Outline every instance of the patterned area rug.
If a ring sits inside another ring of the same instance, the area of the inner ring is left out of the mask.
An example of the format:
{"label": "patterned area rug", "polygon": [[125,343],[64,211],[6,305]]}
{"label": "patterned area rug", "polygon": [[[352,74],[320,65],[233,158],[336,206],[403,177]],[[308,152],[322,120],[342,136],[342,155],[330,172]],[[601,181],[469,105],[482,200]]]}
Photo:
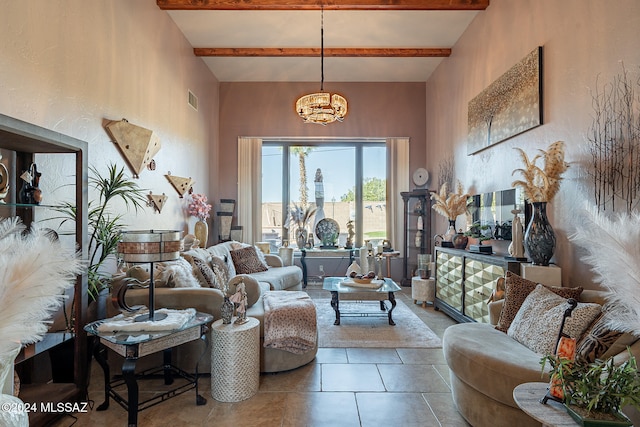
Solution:
{"label": "patterned area rug", "polygon": [[[317,308],[319,341],[319,347],[348,348],[440,348],[442,343],[439,337],[401,301],[397,301],[397,304],[392,314],[396,326],[388,325],[388,317],[341,317],[341,324],[337,326],[333,324],[335,320],[335,313],[328,299],[314,299]],[[374,312],[380,312],[378,302],[340,302],[340,313],[361,311]]]}

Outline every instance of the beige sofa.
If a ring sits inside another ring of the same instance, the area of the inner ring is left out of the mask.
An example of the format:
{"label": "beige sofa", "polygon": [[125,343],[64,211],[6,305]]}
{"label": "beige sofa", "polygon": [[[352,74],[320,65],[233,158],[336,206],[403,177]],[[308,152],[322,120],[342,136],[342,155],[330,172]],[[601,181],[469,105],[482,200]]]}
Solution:
{"label": "beige sofa", "polygon": [[[548,375],[542,376],[540,362],[542,355],[537,354],[494,327],[498,320],[503,301],[489,303],[491,324],[473,323],[462,323],[447,328],[443,336],[443,352],[450,371],[451,388],[454,401],[460,413],[473,427],[523,427],[534,426],[539,427],[540,423],[535,421],[518,408],[512,397],[513,388],[522,383],[548,381]],[[600,304],[604,302],[602,292],[585,290],[580,297],[580,302],[595,302]],[[622,358],[626,353],[624,344],[608,350]],[[640,343],[636,341],[631,348],[636,357],[640,357]],[[626,413],[633,418],[638,414]]]}
{"label": "beige sofa", "polygon": [[[317,351],[317,346],[303,354],[296,354],[281,350],[262,347],[264,316],[263,294],[270,290],[301,290],[302,272],[298,266],[282,266],[282,261],[277,255],[266,255],[265,259],[269,265],[268,271],[250,274],[236,274],[233,269],[228,284],[228,294],[234,293],[236,284],[243,280],[246,286],[248,302],[247,316],[257,318],[260,322],[261,352],[261,372],[277,372],[297,368],[313,360]],[[155,290],[155,307],[172,308],[177,309],[194,308],[198,311],[212,314],[215,320],[221,319],[220,308],[224,301],[224,295],[221,290],[209,287],[168,287],[161,281]],[[204,349],[201,342],[192,342],[181,346],[175,350],[174,360],[177,365],[188,372],[193,372],[196,362],[200,361],[198,367],[200,373],[210,372],[210,348]],[[127,306],[144,305],[148,304],[148,290],[131,288],[126,291],[125,299]],[[204,252],[217,255],[226,253],[231,245],[227,242],[204,250],[189,251],[184,254],[205,256]],[[120,288],[131,281],[131,273],[123,273],[112,280],[112,295],[116,295]],[[108,312],[109,317],[118,314],[118,310],[112,305]],[[149,275],[140,277],[138,268],[136,281],[145,280]],[[111,366],[118,367],[117,362]]]}

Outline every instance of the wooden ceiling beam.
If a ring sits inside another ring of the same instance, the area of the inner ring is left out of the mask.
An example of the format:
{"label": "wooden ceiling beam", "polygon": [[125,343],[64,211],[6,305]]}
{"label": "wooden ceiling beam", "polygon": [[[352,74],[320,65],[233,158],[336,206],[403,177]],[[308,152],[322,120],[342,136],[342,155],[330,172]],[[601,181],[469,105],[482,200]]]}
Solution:
{"label": "wooden ceiling beam", "polygon": [[[451,55],[451,48],[324,48],[324,57],[447,57]],[[321,53],[320,48],[194,48],[194,55],[202,57],[319,57]]]}
{"label": "wooden ceiling beam", "polygon": [[484,10],[489,6],[490,0],[345,0],[319,0],[315,1],[293,0],[156,0],[159,8],[165,10],[318,10],[322,9],[327,10],[450,10]]}

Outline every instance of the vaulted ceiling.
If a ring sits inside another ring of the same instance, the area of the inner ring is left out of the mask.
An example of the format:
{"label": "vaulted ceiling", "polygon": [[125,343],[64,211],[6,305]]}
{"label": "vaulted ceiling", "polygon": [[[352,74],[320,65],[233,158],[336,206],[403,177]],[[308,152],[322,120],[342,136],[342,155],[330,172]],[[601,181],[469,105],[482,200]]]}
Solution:
{"label": "vaulted ceiling", "polygon": [[157,0],[158,7],[167,11],[193,47],[195,55],[200,56],[220,82],[262,82],[321,81],[321,26],[323,21],[324,31],[324,82],[425,82],[440,62],[451,53],[452,47],[477,14],[488,7],[490,0],[313,0]]}

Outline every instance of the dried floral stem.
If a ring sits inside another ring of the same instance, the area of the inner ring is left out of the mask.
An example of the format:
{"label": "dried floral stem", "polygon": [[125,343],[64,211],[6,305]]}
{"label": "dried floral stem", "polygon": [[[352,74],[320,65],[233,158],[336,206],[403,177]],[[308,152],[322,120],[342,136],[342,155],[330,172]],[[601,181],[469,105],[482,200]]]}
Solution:
{"label": "dried floral stem", "polygon": [[462,184],[458,180],[457,184],[456,193],[448,193],[448,186],[446,182],[442,184],[439,193],[431,192],[431,199],[435,201],[432,207],[436,212],[450,220],[455,220],[458,216],[467,212],[468,206],[469,194],[463,192]]}
{"label": "dried floral stem", "polygon": [[[522,174],[524,180],[517,180],[512,183],[512,187],[522,187],[526,199],[532,202],[548,202],[556,195],[560,187],[561,175],[568,169],[569,165],[564,160],[564,142],[558,141],[550,145],[547,151],[543,150],[539,150],[541,154],[536,155],[531,161],[525,152],[521,148],[516,148],[519,152],[525,167],[514,170],[512,174],[518,172]],[[535,164],[542,157],[544,161],[544,167],[541,168]]]}

